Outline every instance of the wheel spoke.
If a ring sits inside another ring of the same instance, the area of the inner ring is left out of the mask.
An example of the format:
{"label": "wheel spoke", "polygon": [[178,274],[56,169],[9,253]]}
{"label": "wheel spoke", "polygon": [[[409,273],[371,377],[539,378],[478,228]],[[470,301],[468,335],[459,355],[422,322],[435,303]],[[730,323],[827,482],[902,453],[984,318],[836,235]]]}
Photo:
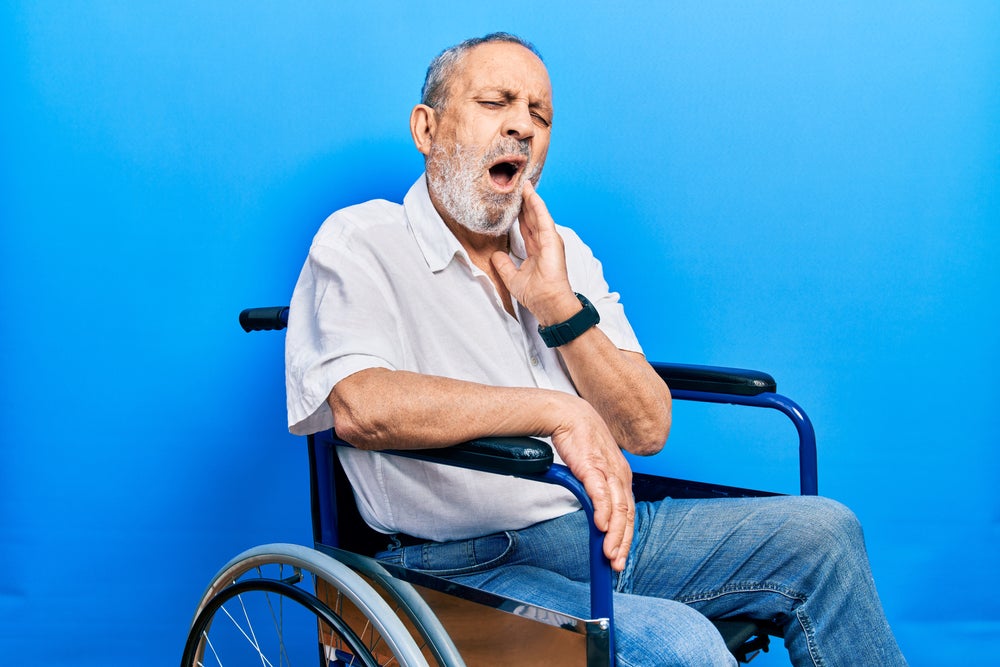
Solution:
{"label": "wheel spoke", "polygon": [[[211,651],[214,656],[217,663],[219,667],[223,667],[222,662],[218,655],[212,642],[207,632],[203,632],[202,634],[205,640],[205,642]],[[198,661],[198,667],[205,667],[205,663],[202,661]]]}
{"label": "wheel spoke", "polygon": [[[224,605],[220,608],[225,615],[229,618],[235,628],[240,632],[250,645],[257,652],[262,664],[266,667],[273,667],[261,650],[257,642],[255,637],[251,637],[243,628]],[[242,596],[237,596],[242,606]],[[244,606],[244,613],[246,616],[246,610]],[[250,623],[247,616],[248,625]]]}

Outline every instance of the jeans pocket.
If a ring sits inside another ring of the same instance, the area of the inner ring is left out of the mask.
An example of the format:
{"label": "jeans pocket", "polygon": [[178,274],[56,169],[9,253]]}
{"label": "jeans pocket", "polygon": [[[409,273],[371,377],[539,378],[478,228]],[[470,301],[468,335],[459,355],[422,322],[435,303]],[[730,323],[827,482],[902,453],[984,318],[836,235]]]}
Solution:
{"label": "jeans pocket", "polygon": [[467,540],[439,543],[428,543],[395,549],[378,555],[379,560],[442,577],[466,575],[484,572],[506,564],[510,561],[516,544],[516,535],[512,532],[504,532]]}

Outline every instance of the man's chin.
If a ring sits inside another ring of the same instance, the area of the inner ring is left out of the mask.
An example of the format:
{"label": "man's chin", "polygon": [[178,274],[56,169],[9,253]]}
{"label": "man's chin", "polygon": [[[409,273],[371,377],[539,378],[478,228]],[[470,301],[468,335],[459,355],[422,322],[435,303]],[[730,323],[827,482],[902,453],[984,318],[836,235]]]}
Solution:
{"label": "man's chin", "polygon": [[520,191],[516,195],[516,201],[511,203],[489,216],[487,223],[491,231],[490,233],[495,236],[503,236],[507,234],[517,219],[521,206],[522,201]]}
{"label": "man's chin", "polygon": [[502,237],[508,234],[517,218],[520,206],[508,208],[498,212],[485,212],[481,216],[470,218],[454,218],[464,227],[471,231],[485,236]]}
{"label": "man's chin", "polygon": [[505,216],[499,219],[480,220],[469,224],[459,222],[464,226],[471,231],[485,236],[496,237],[502,237],[508,234],[516,219],[516,215],[509,218]]}

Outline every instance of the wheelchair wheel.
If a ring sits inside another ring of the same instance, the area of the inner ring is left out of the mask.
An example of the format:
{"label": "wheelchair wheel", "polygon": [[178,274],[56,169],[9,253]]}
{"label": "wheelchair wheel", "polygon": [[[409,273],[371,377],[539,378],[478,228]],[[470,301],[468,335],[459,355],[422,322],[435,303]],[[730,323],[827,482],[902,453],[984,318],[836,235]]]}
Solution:
{"label": "wheelchair wheel", "polygon": [[242,553],[220,570],[201,599],[185,645],[182,667],[227,667],[231,665],[261,665],[273,667],[318,664],[331,667],[346,665],[424,667],[428,664],[419,647],[392,608],[365,580],[345,565],[327,555],[299,545],[273,544],[254,548]]}

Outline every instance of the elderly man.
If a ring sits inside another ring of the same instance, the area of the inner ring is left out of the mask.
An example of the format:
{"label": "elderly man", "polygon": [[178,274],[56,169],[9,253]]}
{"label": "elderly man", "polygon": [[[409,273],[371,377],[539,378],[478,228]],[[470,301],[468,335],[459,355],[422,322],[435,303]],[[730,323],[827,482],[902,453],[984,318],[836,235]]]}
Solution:
{"label": "elderly man", "polygon": [[582,481],[595,506],[595,524],[606,533],[604,550],[616,572],[617,658],[622,665],[728,665],[734,662],[708,618],[744,615],[780,623],[795,665],[905,665],[878,602],[857,520],[832,500],[808,498],[633,503],[630,471],[622,450],[644,455],[660,451],[670,431],[670,392],[649,365],[598,260],[570,229],[555,224],[536,188],[546,156],[554,117],[548,72],[531,44],[499,32],[446,50],[432,62],[409,127],[427,168],[400,205],[375,200],[334,213],[317,234],[293,295],[286,353],[289,422],[292,432],[303,434],[333,427],[358,449],[340,452],[366,522],[387,535],[403,535],[381,556],[485,589],[582,617],[588,615],[586,519],[572,495],[556,487],[379,454],[383,449],[443,447],[482,436],[531,435],[550,439],[557,457]]}

